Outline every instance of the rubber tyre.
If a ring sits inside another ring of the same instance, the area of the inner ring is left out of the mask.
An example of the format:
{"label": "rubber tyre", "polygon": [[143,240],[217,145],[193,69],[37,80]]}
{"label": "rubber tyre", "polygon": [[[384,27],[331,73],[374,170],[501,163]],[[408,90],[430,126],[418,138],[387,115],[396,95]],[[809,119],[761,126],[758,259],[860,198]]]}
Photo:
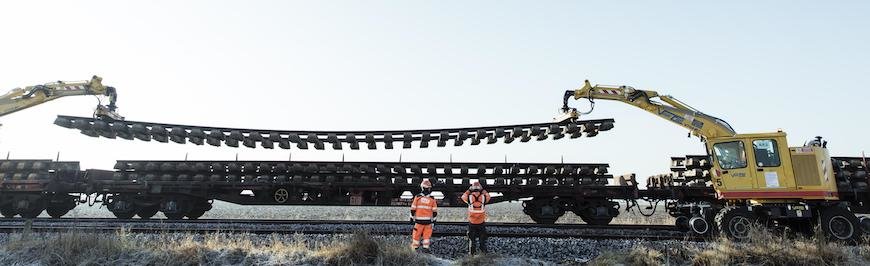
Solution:
{"label": "rubber tyre", "polygon": [[688,222],[689,226],[689,230],[694,234],[700,236],[705,236],[709,235],[713,231],[709,222],[705,219],[699,216],[695,216],[690,218]]}
{"label": "rubber tyre", "polygon": [[136,214],[142,219],[149,219],[153,217],[159,210],[160,205],[154,205],[152,206],[144,206],[139,209]]}
{"label": "rubber tyre", "polygon": [[860,227],[858,218],[850,211],[845,208],[838,206],[831,206],[822,209],[820,212],[820,224],[824,234],[828,237],[829,240],[850,243],[856,243],[862,236],[863,231]]}
{"label": "rubber tyre", "polygon": [[50,206],[46,208],[46,210],[47,214],[53,218],[57,219],[68,213],[71,209],[61,206]]}
{"label": "rubber tyre", "polygon": [[757,224],[755,216],[744,207],[728,206],[719,211],[715,217],[715,224],[716,228],[720,234],[732,240],[739,241],[744,241],[750,238],[751,228]]}

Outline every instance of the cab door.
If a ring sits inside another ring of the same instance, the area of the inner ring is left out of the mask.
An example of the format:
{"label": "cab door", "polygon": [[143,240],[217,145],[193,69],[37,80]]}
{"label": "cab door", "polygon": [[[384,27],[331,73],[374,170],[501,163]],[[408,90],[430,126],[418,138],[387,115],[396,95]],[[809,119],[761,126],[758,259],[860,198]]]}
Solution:
{"label": "cab door", "polygon": [[734,139],[722,140],[712,144],[712,151],[715,163],[713,168],[714,184],[721,192],[730,191],[751,190],[755,188],[756,184],[754,174],[752,173],[755,169],[751,168],[746,147],[748,147],[748,140],[736,138]]}
{"label": "cab door", "polygon": [[790,158],[782,156],[789,154],[784,141],[777,141],[782,138],[772,137],[761,137],[757,138],[752,138],[750,151],[754,160],[752,167],[756,182],[757,188],[764,190],[781,190],[795,187],[793,179],[787,176],[789,172],[785,169],[787,162]]}

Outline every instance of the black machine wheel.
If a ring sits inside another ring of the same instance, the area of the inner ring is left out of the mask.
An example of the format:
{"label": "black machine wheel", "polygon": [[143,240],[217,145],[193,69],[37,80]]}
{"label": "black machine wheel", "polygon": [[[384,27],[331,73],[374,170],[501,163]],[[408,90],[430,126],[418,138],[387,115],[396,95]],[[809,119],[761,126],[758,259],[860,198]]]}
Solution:
{"label": "black machine wheel", "polygon": [[825,208],[820,211],[820,224],[823,231],[830,240],[847,242],[851,243],[859,240],[862,234],[858,219],[852,212],[845,208],[840,206],[831,206]]}
{"label": "black machine wheel", "polygon": [[695,216],[690,218],[688,222],[688,226],[690,231],[696,235],[703,236],[710,234],[712,231],[708,221],[703,217],[699,216]]}
{"label": "black machine wheel", "polygon": [[715,222],[718,232],[728,238],[733,240],[742,241],[749,238],[752,227],[757,224],[755,216],[744,207],[730,206],[719,211],[715,218]]}
{"label": "black machine wheel", "polygon": [[12,218],[18,214],[16,210],[10,205],[12,204],[8,204],[1,207],[0,208],[0,215],[1,215],[7,218]]}
{"label": "black machine wheel", "polygon": [[65,206],[49,205],[46,209],[47,214],[53,218],[60,218],[71,210]]}
{"label": "black machine wheel", "polygon": [[142,206],[138,211],[136,214],[141,218],[144,219],[149,219],[153,217],[159,210],[160,205],[153,205],[149,206]]}

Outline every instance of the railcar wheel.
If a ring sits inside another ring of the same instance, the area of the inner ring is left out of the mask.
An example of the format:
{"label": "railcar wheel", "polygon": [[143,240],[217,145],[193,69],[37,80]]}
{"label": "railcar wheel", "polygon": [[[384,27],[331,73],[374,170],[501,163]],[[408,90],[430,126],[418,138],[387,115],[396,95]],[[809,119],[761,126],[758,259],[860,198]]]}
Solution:
{"label": "railcar wheel", "polygon": [[198,200],[197,202],[186,215],[187,218],[192,219],[197,219],[201,217],[205,212],[209,211],[212,207],[211,203],[208,202],[210,201],[202,200]]}
{"label": "railcar wheel", "polygon": [[116,218],[121,219],[130,219],[137,214],[135,213],[137,212],[129,211],[114,211],[116,212],[112,212]]}
{"label": "railcar wheel", "polygon": [[68,213],[71,209],[68,208],[64,206],[53,206],[49,205],[46,209],[47,214],[53,218],[60,218],[64,215]]}
{"label": "railcar wheel", "polygon": [[612,221],[614,217],[606,216],[598,216],[580,215],[581,220],[583,220],[586,224],[593,225],[607,225]]}
{"label": "railcar wheel", "polygon": [[722,209],[715,217],[716,226],[719,233],[732,240],[743,241],[749,239],[752,227],[756,224],[756,218],[753,214],[742,207],[731,206]]}
{"label": "railcar wheel", "polygon": [[184,218],[185,214],[183,213],[165,213],[164,211],[164,215],[170,220],[180,220]]}
{"label": "railcar wheel", "polygon": [[140,208],[136,214],[141,218],[144,219],[149,219],[153,217],[159,210],[159,205],[153,205],[149,206],[144,206]]}
{"label": "railcar wheel", "polygon": [[529,217],[536,223],[541,224],[555,224],[555,222],[559,219],[557,218],[547,218],[532,216]]}
{"label": "railcar wheel", "polygon": [[560,203],[559,200],[555,199],[544,198],[542,199],[534,199],[523,202],[524,209],[523,210],[525,214],[529,215],[532,220],[540,224],[554,224],[565,212]]}
{"label": "railcar wheel", "polygon": [[203,209],[195,209],[193,210],[192,210],[185,215],[188,219],[197,219],[201,217],[207,211]]}
{"label": "railcar wheel", "polygon": [[686,232],[684,231],[689,231],[689,217],[685,216],[678,216],[676,217],[675,218],[675,226],[681,231]]}
{"label": "railcar wheel", "polygon": [[847,242],[851,243],[860,239],[862,232],[858,225],[858,219],[854,214],[845,208],[838,206],[832,206],[821,210],[820,223],[823,231],[830,240]]}
{"label": "railcar wheel", "polygon": [[0,208],[0,215],[1,215],[7,218],[12,218],[18,214],[16,210],[10,205],[12,204],[8,204],[1,207]]}
{"label": "railcar wheel", "polygon": [[21,212],[20,215],[23,217],[21,218],[31,219],[36,218],[42,213],[44,209],[42,208],[31,208],[33,209],[28,209]]}
{"label": "railcar wheel", "polygon": [[129,219],[136,215],[137,210],[135,205],[129,201],[122,197],[118,196],[112,198],[110,204],[109,202],[108,208],[117,218],[122,219]]}
{"label": "railcar wheel", "polygon": [[587,224],[592,225],[607,225],[619,214],[618,203],[607,201],[600,202],[577,202],[576,205],[587,207],[575,207],[574,212],[576,214]]}
{"label": "railcar wheel", "polygon": [[192,208],[190,200],[192,199],[185,197],[179,197],[177,198],[171,198],[165,201],[161,205],[161,210],[168,219],[173,220],[178,220],[183,218]]}

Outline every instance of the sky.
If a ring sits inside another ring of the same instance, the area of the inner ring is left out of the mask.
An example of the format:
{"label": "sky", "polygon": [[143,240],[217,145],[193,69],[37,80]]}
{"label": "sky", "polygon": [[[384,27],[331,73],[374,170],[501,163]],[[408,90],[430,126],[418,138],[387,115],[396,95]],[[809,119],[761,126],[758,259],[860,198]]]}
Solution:
{"label": "sky", "polygon": [[[870,3],[843,1],[821,5],[813,1],[731,1],[727,3],[700,1],[540,1],[535,3],[514,1],[4,1],[0,3],[0,91],[59,80],[84,80],[98,74],[104,84],[117,87],[119,112],[130,120],[210,126],[293,130],[369,130],[471,127],[547,122],[558,113],[564,91],[580,87],[585,79],[598,84],[626,85],[672,95],[702,111],[728,121],[740,133],[772,132],[781,129],[788,133],[790,146],[799,146],[816,135],[825,137],[834,156],[859,156],[870,147],[867,100],[870,96]],[[537,142],[420,149],[333,151],[233,148],[91,138],[52,124],[56,114],[90,116],[97,101],[93,96],[67,97],[0,118],[0,155],[16,159],[37,158],[81,161],[84,168],[111,169],[115,160],[234,160],[310,160],[409,161],[537,162],[609,162],[613,174],[635,173],[640,177],[668,172],[670,156],[704,153],[703,144],[684,129],[626,104],[600,101],[587,119],[614,118],[615,128],[596,137]],[[583,100],[572,102],[580,111],[589,107]]]}

